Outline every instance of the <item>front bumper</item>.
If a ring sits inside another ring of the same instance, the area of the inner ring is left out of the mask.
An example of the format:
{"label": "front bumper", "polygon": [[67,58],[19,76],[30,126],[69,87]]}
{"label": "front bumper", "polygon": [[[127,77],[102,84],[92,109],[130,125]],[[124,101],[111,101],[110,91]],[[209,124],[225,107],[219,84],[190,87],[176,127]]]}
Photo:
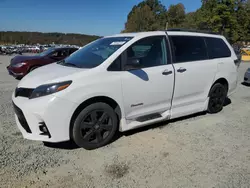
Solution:
{"label": "front bumper", "polygon": [[8,71],[9,75],[11,75],[15,77],[20,77],[24,76],[24,73],[17,73],[13,71],[10,67],[9,65],[8,67],[6,67]]}
{"label": "front bumper", "polygon": [[[74,111],[77,106],[76,104],[64,99],[50,95],[42,97],[35,99],[30,99],[23,97],[15,97],[13,93],[12,99],[15,111],[15,117],[16,123],[24,138],[32,140],[44,141],[49,142],[59,142],[66,141],[70,139],[70,121]],[[48,131],[48,134],[45,134],[42,129],[44,129]],[[43,128],[40,126],[44,126]]]}
{"label": "front bumper", "polygon": [[28,70],[28,67],[24,65],[23,67],[18,67],[20,68],[13,67],[10,65],[6,67],[10,76],[11,74],[12,76],[17,78],[18,77],[23,77],[27,74]]}

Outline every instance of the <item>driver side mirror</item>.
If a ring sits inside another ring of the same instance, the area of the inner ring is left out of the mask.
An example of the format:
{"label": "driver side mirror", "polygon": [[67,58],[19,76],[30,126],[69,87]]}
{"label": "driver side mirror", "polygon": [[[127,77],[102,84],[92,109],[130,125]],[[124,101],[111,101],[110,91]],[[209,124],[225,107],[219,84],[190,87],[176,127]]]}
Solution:
{"label": "driver side mirror", "polygon": [[139,69],[141,68],[140,59],[136,58],[132,58],[134,59],[128,59],[127,64],[126,62],[125,69],[126,71],[130,70],[134,70]]}

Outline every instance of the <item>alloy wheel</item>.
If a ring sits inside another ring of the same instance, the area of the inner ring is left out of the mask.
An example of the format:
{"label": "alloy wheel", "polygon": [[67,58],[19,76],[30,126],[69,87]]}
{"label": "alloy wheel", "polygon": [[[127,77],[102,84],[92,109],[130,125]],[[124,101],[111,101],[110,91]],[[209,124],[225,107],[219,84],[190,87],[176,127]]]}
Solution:
{"label": "alloy wheel", "polygon": [[108,113],[103,110],[94,110],[87,114],[83,119],[80,126],[80,132],[82,137],[85,142],[94,143],[96,144],[101,143],[108,137],[113,127],[112,120]]}
{"label": "alloy wheel", "polygon": [[209,105],[211,110],[212,108],[212,111],[216,112],[220,111],[223,107],[225,99],[225,89],[222,87],[216,87],[210,95],[210,100]]}

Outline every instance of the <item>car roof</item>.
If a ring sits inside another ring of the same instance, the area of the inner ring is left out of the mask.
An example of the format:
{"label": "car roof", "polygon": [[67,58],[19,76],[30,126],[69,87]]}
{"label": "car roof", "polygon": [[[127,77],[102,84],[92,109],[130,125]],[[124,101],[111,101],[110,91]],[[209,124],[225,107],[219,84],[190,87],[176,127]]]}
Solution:
{"label": "car roof", "polygon": [[150,31],[146,32],[138,32],[124,33],[116,34],[109,36],[104,36],[107,37],[139,37],[139,36],[143,37],[155,35],[163,35],[166,33],[163,31]]}
{"label": "car roof", "polygon": [[57,47],[52,47],[50,48],[59,49],[78,49],[75,47],[65,47],[55,46]]}
{"label": "car roof", "polygon": [[150,36],[165,35],[166,33],[170,36],[176,35],[181,36],[197,36],[210,37],[221,38],[222,36],[217,34],[197,32],[193,31],[150,31],[146,32],[142,32],[126,33],[122,33],[109,36],[107,36],[104,38],[109,37],[146,37]]}

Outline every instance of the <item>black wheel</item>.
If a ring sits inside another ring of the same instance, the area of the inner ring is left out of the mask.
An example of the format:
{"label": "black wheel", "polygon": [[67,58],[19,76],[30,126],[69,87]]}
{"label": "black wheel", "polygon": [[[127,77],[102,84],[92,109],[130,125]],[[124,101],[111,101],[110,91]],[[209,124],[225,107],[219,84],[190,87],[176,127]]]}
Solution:
{"label": "black wheel", "polygon": [[29,72],[31,72],[39,67],[40,66],[34,66],[30,68]]}
{"label": "black wheel", "polygon": [[16,80],[20,80],[24,77],[15,77]]}
{"label": "black wheel", "polygon": [[214,84],[210,91],[209,95],[208,112],[211,113],[216,113],[220,112],[223,108],[225,100],[227,96],[227,88],[223,85],[219,83],[215,83],[217,84]]}
{"label": "black wheel", "polygon": [[108,104],[104,103],[95,103],[90,105],[83,109],[77,117],[74,123],[72,133],[72,138],[75,143],[80,147],[82,147],[89,150],[91,149],[95,149],[103,146],[111,142],[117,130],[118,126],[118,121],[117,116],[113,109]]}

